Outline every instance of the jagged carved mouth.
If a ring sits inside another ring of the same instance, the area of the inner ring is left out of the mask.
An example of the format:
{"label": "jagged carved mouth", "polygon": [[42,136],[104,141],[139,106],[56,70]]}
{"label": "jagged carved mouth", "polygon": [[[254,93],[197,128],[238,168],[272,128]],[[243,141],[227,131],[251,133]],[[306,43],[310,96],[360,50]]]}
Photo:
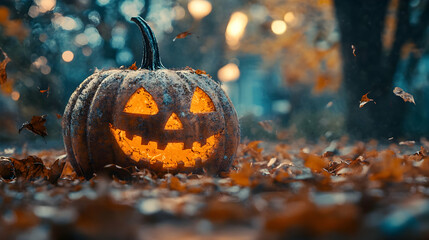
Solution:
{"label": "jagged carved mouth", "polygon": [[195,167],[197,161],[205,162],[208,159],[213,155],[218,146],[220,137],[220,133],[211,136],[206,139],[206,143],[203,145],[197,142],[193,142],[192,147],[187,149],[184,148],[184,143],[180,142],[172,142],[168,143],[165,149],[158,149],[158,142],[150,141],[146,144],[142,144],[142,136],[133,135],[132,138],[127,138],[125,131],[116,128],[110,125],[110,129],[117,143],[123,152],[125,154],[131,159],[137,162],[146,161],[151,164],[155,164],[158,162],[162,162],[162,167],[166,169],[177,169],[178,163],[183,162],[184,167]]}

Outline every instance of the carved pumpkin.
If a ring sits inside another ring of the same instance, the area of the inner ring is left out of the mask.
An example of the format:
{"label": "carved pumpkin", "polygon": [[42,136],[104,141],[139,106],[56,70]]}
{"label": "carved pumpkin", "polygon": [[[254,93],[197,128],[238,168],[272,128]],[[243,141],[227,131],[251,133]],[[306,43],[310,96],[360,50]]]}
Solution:
{"label": "carved pumpkin", "polygon": [[142,32],[144,43],[144,50],[141,68],[137,70],[125,69],[116,69],[97,71],[86,79],[73,93],[65,110],[63,118],[63,135],[68,157],[77,174],[90,178],[107,164],[114,163],[124,167],[134,165],[151,169],[158,173],[169,172],[189,172],[203,168],[213,173],[217,173],[228,169],[236,151],[239,141],[239,127],[236,112],[229,99],[218,83],[205,74],[196,74],[192,69],[178,70],[165,69],[160,60],[156,39],[150,27],[142,18],[131,18],[139,27]]}

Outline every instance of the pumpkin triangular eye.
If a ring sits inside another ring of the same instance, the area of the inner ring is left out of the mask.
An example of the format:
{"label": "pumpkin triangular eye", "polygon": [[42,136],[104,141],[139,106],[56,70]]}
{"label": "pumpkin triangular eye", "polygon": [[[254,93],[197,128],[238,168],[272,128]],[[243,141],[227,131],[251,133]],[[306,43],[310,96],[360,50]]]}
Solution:
{"label": "pumpkin triangular eye", "polygon": [[190,112],[195,113],[205,113],[212,112],[216,111],[215,107],[211,99],[201,88],[197,87],[192,98],[190,110]]}
{"label": "pumpkin triangular eye", "polygon": [[149,115],[153,115],[157,114],[159,110],[158,109],[157,105],[152,96],[152,95],[143,88],[139,88],[130,98],[127,103],[124,109],[124,112],[128,113],[139,114]]}

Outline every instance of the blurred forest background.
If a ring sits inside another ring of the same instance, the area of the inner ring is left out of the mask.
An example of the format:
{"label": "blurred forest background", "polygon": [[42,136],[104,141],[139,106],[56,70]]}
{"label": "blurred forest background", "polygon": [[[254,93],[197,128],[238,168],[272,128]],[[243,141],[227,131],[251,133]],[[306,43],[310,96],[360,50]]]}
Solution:
{"label": "blurred forest background", "polygon": [[[34,115],[47,115],[48,146],[62,147],[61,120],[56,117],[62,114],[69,97],[76,87],[96,69],[106,69],[132,65],[141,61],[142,43],[140,32],[129,18],[139,15],[148,20],[159,40],[161,59],[167,68],[184,68],[188,66],[205,71],[220,81],[233,102],[240,117],[243,139],[290,140],[303,137],[316,141],[321,138],[332,140],[347,136],[353,139],[375,138],[386,142],[389,138],[415,140],[429,135],[429,59],[428,50],[429,0],[379,0],[375,1],[317,0],[300,1],[296,0],[127,0],[62,0],[3,0],[0,4],[0,46],[12,60],[6,67],[8,80],[0,86],[0,147],[20,146],[29,141],[34,146],[46,147],[43,140],[29,132],[18,133],[19,126]],[[406,103],[391,92],[397,85],[414,96],[417,105]],[[360,96],[367,93],[377,104],[369,103],[359,109]],[[192,33],[183,38],[174,39],[181,32]]]}

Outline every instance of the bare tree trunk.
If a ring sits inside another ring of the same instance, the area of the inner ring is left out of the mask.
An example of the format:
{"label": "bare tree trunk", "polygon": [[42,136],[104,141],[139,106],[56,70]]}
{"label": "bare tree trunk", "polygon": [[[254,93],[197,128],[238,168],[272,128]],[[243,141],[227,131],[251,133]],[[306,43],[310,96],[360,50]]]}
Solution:
{"label": "bare tree trunk", "polygon": [[[347,111],[346,116],[346,125],[351,137],[360,139],[371,138],[387,138],[401,135],[404,112],[404,104],[401,104],[401,99],[392,94],[394,76],[399,58],[400,50],[407,38],[398,34],[407,30],[408,16],[408,1],[401,0],[398,9],[398,23],[393,46],[388,55],[383,52],[382,36],[385,18],[389,0],[368,0],[354,1],[334,0],[335,10],[341,36],[341,50],[343,61],[343,91],[345,95]],[[361,96],[369,92],[368,96],[376,101],[376,104],[369,103],[362,108],[358,107]],[[356,49],[356,57],[353,53],[352,44]]]}

